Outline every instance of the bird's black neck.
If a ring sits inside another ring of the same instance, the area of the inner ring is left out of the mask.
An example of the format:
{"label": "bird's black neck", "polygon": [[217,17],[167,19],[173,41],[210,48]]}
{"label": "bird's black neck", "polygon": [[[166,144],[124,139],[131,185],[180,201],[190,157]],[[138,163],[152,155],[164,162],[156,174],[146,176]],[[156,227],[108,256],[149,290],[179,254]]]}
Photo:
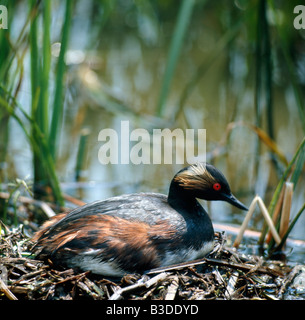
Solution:
{"label": "bird's black neck", "polygon": [[203,209],[194,196],[189,192],[183,189],[176,182],[172,181],[170,187],[168,195],[168,202],[170,206],[181,214],[182,216],[187,217],[192,217],[194,218],[199,215],[200,216],[204,211]]}
{"label": "bird's black neck", "polygon": [[204,242],[212,241],[214,237],[214,232],[211,220],[207,213],[191,193],[183,189],[176,183],[172,180],[169,191],[168,198],[168,202],[170,206],[183,216],[185,220],[187,227],[187,232],[184,239],[186,243],[191,245],[196,248],[200,248]]}

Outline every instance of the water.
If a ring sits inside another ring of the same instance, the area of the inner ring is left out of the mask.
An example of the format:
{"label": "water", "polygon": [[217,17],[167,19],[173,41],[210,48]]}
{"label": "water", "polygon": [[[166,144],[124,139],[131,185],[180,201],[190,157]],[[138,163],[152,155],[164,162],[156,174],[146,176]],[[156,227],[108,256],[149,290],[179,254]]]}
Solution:
{"label": "water", "polygon": [[[175,20],[173,15],[160,24],[146,11],[127,11],[128,3],[119,10],[117,20],[104,29],[94,28],[87,18],[94,2],[79,1],[76,13],[77,22],[72,29],[70,50],[67,56],[68,70],[65,115],[58,153],[57,170],[64,190],[88,202],[124,193],[152,191],[166,193],[172,176],[183,166],[178,164],[168,165],[136,165],[132,164],[102,165],[98,159],[98,152],[102,144],[98,139],[99,132],[106,128],[119,129],[121,121],[129,120],[131,128],[143,128],[149,131],[158,128],[180,128],[206,129],[208,156],[217,149],[220,154],[209,158],[226,176],[233,192],[242,202],[249,206],[255,194],[259,194],[268,205],[279,178],[273,165],[268,148],[262,145],[259,154],[256,149],[257,137],[248,127],[237,126],[226,139],[228,123],[241,121],[255,124],[254,95],[254,65],[252,46],[245,47],[244,36],[240,35],[237,42],[217,57],[198,81],[186,102],[182,113],[175,119],[183,91],[201,64],[210,59],[221,36],[215,15],[208,21],[202,19],[213,13],[213,7],[201,13],[195,14],[181,54],[166,106],[164,118],[159,120],[155,115]],[[281,70],[275,65],[274,102],[274,123],[275,141],[289,160],[293,155],[303,135],[292,87],[281,78]],[[17,177],[32,176],[31,150],[21,130],[15,121],[11,121],[8,165]],[[245,213],[225,203],[203,203],[215,223],[241,225]],[[81,176],[86,186],[78,185],[74,188],[75,165],[80,132],[84,127],[90,130],[84,169]],[[292,219],[305,201],[304,173],[294,193],[292,208]],[[19,98],[20,103],[26,110],[30,100],[28,57],[26,57],[24,79]],[[294,238],[305,240],[304,226],[305,218],[303,214],[290,235]],[[250,228],[260,230],[263,221],[260,215],[256,214],[250,223]],[[52,24],[56,25],[61,13],[53,16]],[[54,45],[53,62],[56,62],[56,45]],[[305,260],[304,251],[299,260]],[[260,162],[256,173],[256,161]],[[263,116],[264,127],[266,120]]]}

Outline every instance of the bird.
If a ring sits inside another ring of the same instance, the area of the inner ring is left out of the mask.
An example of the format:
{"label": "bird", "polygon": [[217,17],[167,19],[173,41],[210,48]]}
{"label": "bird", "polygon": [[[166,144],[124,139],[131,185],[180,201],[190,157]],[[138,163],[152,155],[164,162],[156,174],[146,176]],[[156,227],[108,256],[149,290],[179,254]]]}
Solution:
{"label": "bird", "polygon": [[214,247],[214,231],[211,219],[197,199],[225,201],[244,211],[248,208],[232,194],[229,184],[222,172],[212,165],[207,163],[200,162],[187,166],[174,175],[169,187],[168,195],[156,193],[143,193],[127,194],[93,202],[74,209],[67,213],[61,213],[44,223],[41,229],[34,234],[32,251],[36,259],[50,261],[55,267],[64,268],[70,268],[81,271],[90,271],[94,274],[115,277],[121,277],[127,274],[136,273],[143,274],[151,269],[158,268],[202,258],[211,252]]}

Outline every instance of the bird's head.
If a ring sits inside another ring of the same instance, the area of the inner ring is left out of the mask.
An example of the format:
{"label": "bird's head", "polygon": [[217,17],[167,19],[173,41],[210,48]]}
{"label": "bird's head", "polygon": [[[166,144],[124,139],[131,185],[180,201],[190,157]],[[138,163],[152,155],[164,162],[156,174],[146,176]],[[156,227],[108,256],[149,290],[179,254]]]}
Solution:
{"label": "bird's head", "polygon": [[224,175],[217,169],[213,166],[209,164],[205,163],[198,163],[189,166],[181,170],[177,173],[173,179],[173,183],[177,184],[181,188],[190,193],[195,197],[200,199],[209,200],[220,200],[228,202],[238,208],[244,210],[248,210],[248,208],[237,199],[232,193],[229,185]]}

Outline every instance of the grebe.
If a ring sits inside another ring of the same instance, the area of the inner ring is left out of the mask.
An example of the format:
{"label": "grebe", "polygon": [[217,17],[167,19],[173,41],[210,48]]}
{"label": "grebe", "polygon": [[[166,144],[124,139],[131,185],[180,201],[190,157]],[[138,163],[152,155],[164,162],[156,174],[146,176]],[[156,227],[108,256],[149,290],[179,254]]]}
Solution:
{"label": "grebe", "polygon": [[228,182],[222,173],[212,165],[205,163],[197,163],[181,170],[176,174],[171,182],[168,195],[153,193],[146,193],[130,194],[113,197],[103,201],[97,201],[77,208],[68,213],[59,214],[44,224],[43,228],[35,234],[32,240],[36,242],[33,248],[33,252],[37,259],[50,259],[55,266],[77,269],[107,276],[121,276],[127,273],[142,273],[150,269],[200,258],[211,252],[214,246],[214,231],[211,220],[206,212],[196,199],[215,200],[224,200],[241,209],[248,210],[245,206],[232,195]]}

